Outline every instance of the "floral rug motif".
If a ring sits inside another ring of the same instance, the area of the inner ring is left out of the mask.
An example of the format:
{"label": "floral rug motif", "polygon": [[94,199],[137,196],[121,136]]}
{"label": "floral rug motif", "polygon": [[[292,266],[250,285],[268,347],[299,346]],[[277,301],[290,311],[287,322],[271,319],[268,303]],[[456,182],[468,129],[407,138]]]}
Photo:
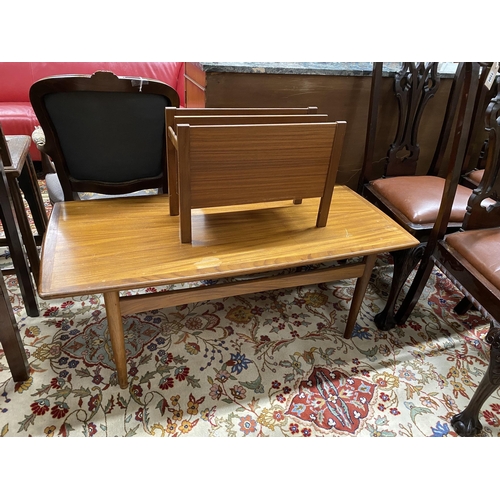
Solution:
{"label": "floral rug motif", "polygon": [[[91,295],[39,302],[41,314],[38,318],[27,318],[15,275],[4,277],[30,365],[30,378],[21,384],[13,382],[4,355],[0,348],[0,435],[7,437],[36,436],[57,437],[61,436],[252,437],[376,436],[395,437],[456,437],[450,423],[451,417],[465,408],[488,367],[489,347],[483,340],[490,323],[473,310],[459,317],[452,309],[463,296],[439,270],[435,269],[419,302],[408,322],[387,332],[377,330],[372,319],[383,307],[390,285],[392,266],[388,255],[380,255],[377,262],[351,339],[342,338],[354,287],[354,279],[207,301],[131,315],[124,318],[129,384],[127,390],[119,387],[114,369],[102,295]],[[500,395],[498,390],[486,402],[480,415],[484,436],[500,436]],[[0,248],[0,266],[8,263],[8,253]]]}
{"label": "floral rug motif", "polygon": [[361,420],[367,417],[376,386],[360,379],[341,372],[337,370],[332,371],[323,367],[313,368],[311,375],[300,383],[298,390],[285,414],[297,417],[304,422],[313,424],[319,429],[328,431],[334,428],[339,431],[355,434],[359,427]]}
{"label": "floral rug motif", "polygon": [[[489,349],[483,340],[489,324],[474,311],[460,317],[451,310],[461,295],[437,270],[409,322],[386,333],[376,330],[372,317],[382,308],[392,267],[385,256],[380,256],[352,339],[343,339],[347,310],[354,287],[354,280],[248,295],[157,310],[124,318],[128,356],[129,388],[120,390],[114,370],[102,297],[95,295],[48,302],[40,301],[41,317],[26,317],[15,277],[5,280],[30,362],[31,378],[23,383],[14,383],[0,349],[0,433],[4,436],[342,436],[456,436],[449,423],[451,416],[465,407],[487,368]],[[500,428],[500,399],[497,392],[486,402],[481,415],[485,436],[498,436]]]}

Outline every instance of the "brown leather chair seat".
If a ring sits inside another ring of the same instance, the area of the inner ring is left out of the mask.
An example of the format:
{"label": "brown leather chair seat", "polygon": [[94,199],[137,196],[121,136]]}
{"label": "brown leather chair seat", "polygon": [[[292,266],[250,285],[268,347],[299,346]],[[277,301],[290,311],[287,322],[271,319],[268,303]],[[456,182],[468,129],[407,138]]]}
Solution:
{"label": "brown leather chair seat", "polygon": [[[437,217],[444,188],[445,180],[439,177],[431,176],[400,176],[388,178],[378,179],[370,182],[371,186],[379,193],[390,202],[392,206],[405,215],[411,222],[419,224],[434,223]],[[462,222],[467,208],[467,202],[473,190],[462,186],[458,186],[449,222]]]}
{"label": "brown leather chair seat", "polygon": [[484,173],[484,169],[477,169],[479,170],[474,170],[467,175],[468,179],[470,179],[474,184],[479,185],[482,179]]}
{"label": "brown leather chair seat", "polygon": [[500,252],[491,251],[496,248],[500,249],[500,228],[489,228],[487,229],[472,230],[450,234],[444,238],[448,246],[456,250],[496,287],[500,290]]}

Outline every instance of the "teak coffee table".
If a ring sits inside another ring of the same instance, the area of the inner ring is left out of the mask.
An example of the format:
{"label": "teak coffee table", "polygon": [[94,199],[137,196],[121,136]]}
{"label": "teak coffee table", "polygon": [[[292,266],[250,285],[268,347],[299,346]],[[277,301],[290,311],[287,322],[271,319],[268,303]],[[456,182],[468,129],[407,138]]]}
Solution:
{"label": "teak coffee table", "polygon": [[[309,199],[296,206],[291,200],[254,205],[192,210],[192,243],[182,244],[179,240],[179,218],[169,215],[168,195],[161,195],[55,203],[42,248],[39,294],[44,299],[60,298],[103,293],[109,330],[120,387],[127,388],[127,356],[124,339],[122,316],[155,309],[261,291],[353,278],[357,280],[344,334],[347,339],[351,336],[377,254],[416,246],[418,241],[382,212],[345,186],[335,186],[327,227],[315,228],[319,199]],[[192,288],[120,297],[119,292],[173,284],[242,276],[246,279]],[[337,266],[262,277],[262,273],[340,260]],[[344,262],[354,257],[360,257],[359,262]]]}

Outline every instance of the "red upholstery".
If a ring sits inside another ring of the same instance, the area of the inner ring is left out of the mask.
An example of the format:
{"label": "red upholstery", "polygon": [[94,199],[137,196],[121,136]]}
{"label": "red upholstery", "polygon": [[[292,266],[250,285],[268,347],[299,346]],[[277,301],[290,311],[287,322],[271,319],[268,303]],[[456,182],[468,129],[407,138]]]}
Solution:
{"label": "red upholstery", "polygon": [[[35,81],[50,76],[64,74],[91,74],[99,70],[108,70],[120,76],[134,76],[159,80],[168,84],[178,92],[180,99],[180,105],[184,107],[184,62],[0,62],[0,121],[5,135],[31,135],[38,122],[29,101],[29,89]],[[29,150],[33,160],[40,160],[40,153],[33,142]]]}

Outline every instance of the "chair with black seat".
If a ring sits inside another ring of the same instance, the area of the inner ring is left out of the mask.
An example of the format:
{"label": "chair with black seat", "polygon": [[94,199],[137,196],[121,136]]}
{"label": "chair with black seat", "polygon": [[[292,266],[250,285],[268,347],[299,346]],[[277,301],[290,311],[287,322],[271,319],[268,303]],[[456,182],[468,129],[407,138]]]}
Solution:
{"label": "chair with black seat", "polygon": [[[418,165],[420,149],[417,139],[418,128],[427,105],[440,86],[437,63],[403,63],[402,69],[396,74],[394,88],[399,104],[398,125],[396,135],[385,157],[378,162],[373,162],[381,89],[382,63],[374,63],[365,155],[363,169],[359,180],[358,191],[397,222],[421,242],[416,248],[391,253],[394,265],[392,282],[384,309],[375,316],[374,321],[379,329],[388,330],[396,325],[396,305],[403,286],[422,256],[431,231],[436,221],[445,185],[444,177],[450,168],[462,171],[465,152],[458,157],[449,152],[451,138],[456,137],[458,127],[456,115],[461,99],[467,98],[467,106],[464,110],[465,130],[459,129],[468,137],[481,75],[485,67],[479,63],[459,63],[451,87],[437,144],[429,169],[423,174],[419,172]],[[461,227],[471,189],[460,185],[457,189],[447,225],[448,231],[457,231]],[[382,177],[374,178],[381,169]]]}
{"label": "chair with black seat", "polygon": [[[469,199],[467,210],[461,230],[452,234],[446,234],[446,226],[443,221],[435,227],[429,239],[428,250],[419,267],[407,297],[412,298],[401,305],[405,313],[400,320],[405,321],[409,316],[425,285],[434,265],[442,269],[445,273],[486,318],[490,319],[491,325],[485,341],[491,345],[490,361],[487,372],[465,410],[452,418],[452,424],[459,435],[472,436],[480,432],[482,427],[479,421],[479,412],[485,401],[500,385],[500,203],[499,199],[500,191],[500,92],[490,102],[486,115],[486,127],[489,145],[483,178]],[[459,179],[455,176],[450,179],[449,195],[445,197],[440,211],[445,217],[451,206],[453,194]]]}
{"label": "chair with black seat", "polygon": [[[44,134],[44,140],[39,142],[38,148],[52,159],[58,178],[47,176],[47,186],[53,201],[80,199],[78,193],[87,192],[108,195],[123,195],[151,189],[166,193],[168,189],[166,166],[165,123],[165,107],[179,106],[179,96],[173,88],[163,82],[139,77],[122,77],[106,71],[100,71],[90,75],[62,75],[45,78],[34,83],[30,90],[30,100]],[[60,196],[56,194],[58,185],[60,181]]]}

